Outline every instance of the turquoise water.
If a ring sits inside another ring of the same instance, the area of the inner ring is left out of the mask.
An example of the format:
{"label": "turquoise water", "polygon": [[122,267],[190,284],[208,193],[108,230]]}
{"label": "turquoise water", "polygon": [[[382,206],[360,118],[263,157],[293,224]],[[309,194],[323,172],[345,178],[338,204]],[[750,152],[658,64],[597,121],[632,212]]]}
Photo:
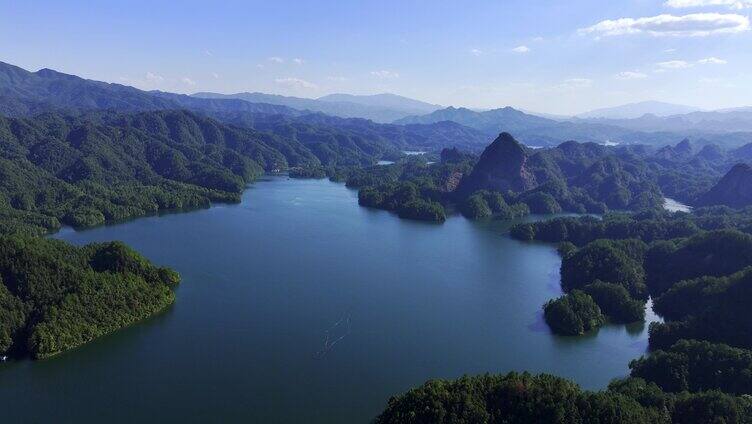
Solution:
{"label": "turquoise water", "polygon": [[183,278],[174,307],[159,316],[47,361],[0,364],[0,401],[4,422],[177,422],[351,423],[368,422],[383,408],[389,397],[432,378],[452,378],[467,374],[521,370],[548,372],[574,379],[586,388],[602,388],[613,378],[627,374],[627,362],[646,351],[646,327],[611,326],[584,338],[553,337],[541,320],[541,304],[560,294],[558,279],[559,258],[551,245],[518,243],[504,234],[510,223],[494,222],[479,223],[452,216],[442,225],[406,221],[388,213],[358,207],[356,192],[325,180],[290,180],[280,176],[258,183],[245,192],[241,204],[217,206],[206,210],[148,218],[79,232],[67,229],[55,236],[75,244],[117,239],[125,241],[156,263],[176,268]]}

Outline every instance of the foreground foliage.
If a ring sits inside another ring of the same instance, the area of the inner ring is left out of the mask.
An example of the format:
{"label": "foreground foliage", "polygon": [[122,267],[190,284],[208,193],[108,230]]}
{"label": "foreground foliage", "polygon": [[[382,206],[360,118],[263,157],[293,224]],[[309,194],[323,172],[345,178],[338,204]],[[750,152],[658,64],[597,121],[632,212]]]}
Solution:
{"label": "foreground foliage", "polygon": [[510,373],[505,375],[485,375],[473,377],[463,377],[454,381],[432,380],[422,386],[390,399],[387,407],[374,421],[379,424],[482,423],[677,423],[687,424],[715,422],[720,423],[743,423],[752,421],[752,401],[746,397],[736,397],[718,392],[667,394],[656,386],[639,379],[628,379],[612,383],[607,390],[596,392],[584,391],[568,380],[544,374],[540,375]]}

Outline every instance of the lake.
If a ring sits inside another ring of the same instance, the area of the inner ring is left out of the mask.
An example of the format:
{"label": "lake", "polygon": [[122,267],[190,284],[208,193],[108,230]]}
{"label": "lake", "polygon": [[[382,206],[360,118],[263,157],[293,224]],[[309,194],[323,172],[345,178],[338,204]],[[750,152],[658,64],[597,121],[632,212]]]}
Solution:
{"label": "lake", "polygon": [[384,408],[388,398],[432,378],[454,378],[466,374],[520,370],[552,373],[574,379],[585,388],[598,389],[628,372],[627,362],[646,351],[648,326],[607,326],[595,334],[579,338],[553,337],[542,320],[541,304],[560,294],[557,253],[552,245],[517,242],[506,235],[510,222],[473,222],[457,216],[440,225],[401,220],[391,213],[358,207],[357,192],[325,180],[293,180],[276,176],[257,183],[244,193],[241,203],[187,213],[151,217],[79,232],[67,229],[54,236],[78,245],[115,239],[124,241],[158,264],[173,267],[183,276],[174,307],[159,316],[49,360],[0,363],[0,401],[4,422],[161,422],[366,423]]}

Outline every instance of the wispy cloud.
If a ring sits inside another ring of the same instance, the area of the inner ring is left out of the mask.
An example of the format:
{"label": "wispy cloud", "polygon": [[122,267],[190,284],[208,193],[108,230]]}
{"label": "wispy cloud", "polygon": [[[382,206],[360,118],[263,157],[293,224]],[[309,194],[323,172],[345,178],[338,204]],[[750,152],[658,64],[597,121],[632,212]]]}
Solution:
{"label": "wispy cloud", "polygon": [[689,68],[693,66],[692,64],[686,61],[682,60],[674,60],[670,61],[661,62],[657,63],[658,68],[666,70],[684,69]]}
{"label": "wispy cloud", "polygon": [[399,73],[387,70],[379,70],[377,71],[371,71],[370,74],[378,78],[385,79],[395,79],[400,77]]}
{"label": "wispy cloud", "polygon": [[667,7],[678,8],[695,8],[717,6],[722,6],[739,10],[739,9],[752,8],[752,0],[668,0],[664,3]]}
{"label": "wispy cloud", "polygon": [[531,50],[530,48],[524,45],[522,45],[511,49],[512,52],[521,54],[525,54],[530,52]]}
{"label": "wispy cloud", "polygon": [[297,65],[302,65],[304,62],[304,60],[300,58],[296,58],[292,59],[292,62]]}
{"label": "wispy cloud", "polygon": [[212,75],[211,76],[215,79],[219,79],[220,77],[218,73],[214,72],[210,74]]}
{"label": "wispy cloud", "polygon": [[270,62],[275,63],[284,63],[285,60],[283,58],[275,56],[271,57],[270,56],[267,60]]}
{"label": "wispy cloud", "polygon": [[328,81],[337,82],[343,82],[347,80],[347,78],[343,76],[328,76],[327,79]]}
{"label": "wispy cloud", "polygon": [[615,75],[614,78],[618,80],[634,80],[645,79],[649,76],[641,72],[635,71],[624,71]]}
{"label": "wispy cloud", "polygon": [[728,63],[726,60],[715,57],[710,57],[708,58],[702,59],[697,62],[698,64],[703,65],[713,64],[714,65],[724,65]]}
{"label": "wispy cloud", "polygon": [[285,78],[279,78],[275,79],[275,83],[282,86],[290,88],[299,89],[306,89],[313,90],[318,89],[318,85],[302,79],[293,77],[287,77]]}
{"label": "wispy cloud", "polygon": [[196,82],[188,77],[183,77],[179,80],[184,84],[190,86],[195,86],[196,84]]}
{"label": "wispy cloud", "polygon": [[481,56],[483,53],[483,51],[479,49],[475,48],[474,48],[470,50],[470,54],[471,54],[475,56]]}
{"label": "wispy cloud", "polygon": [[709,57],[707,58],[701,59],[694,62],[690,62],[683,60],[674,60],[656,63],[658,69],[654,72],[662,73],[667,71],[686,69],[694,67],[696,65],[722,65],[727,64],[727,61],[719,58],[713,57]]}
{"label": "wispy cloud", "polygon": [[650,17],[636,18],[622,18],[614,20],[604,20],[592,26],[578,30],[581,35],[592,34],[598,36],[613,36],[633,34],[647,34],[653,36],[696,37],[723,34],[732,34],[750,30],[750,22],[748,17],[737,14],[697,13],[680,16],[666,14]]}

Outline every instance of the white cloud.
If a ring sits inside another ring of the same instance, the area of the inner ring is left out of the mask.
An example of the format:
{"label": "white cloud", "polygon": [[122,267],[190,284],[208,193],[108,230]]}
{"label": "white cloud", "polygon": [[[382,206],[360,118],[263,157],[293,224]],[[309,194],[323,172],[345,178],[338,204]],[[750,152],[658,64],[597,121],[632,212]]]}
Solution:
{"label": "white cloud", "polygon": [[211,76],[215,79],[219,79],[220,77],[218,73],[213,72],[212,74],[211,72]]}
{"label": "white cloud", "polygon": [[279,85],[291,88],[300,89],[306,89],[313,90],[318,89],[317,85],[308,81],[302,79],[291,77],[285,78],[279,78],[275,79],[275,83]]}
{"label": "white cloud", "polygon": [[577,30],[581,35],[592,34],[599,36],[613,36],[631,34],[648,34],[652,36],[662,36],[693,37],[737,33],[750,30],[750,22],[748,17],[736,14],[701,13],[678,16],[665,14],[651,17],[636,18],[622,18],[614,20],[604,20],[590,27]]}
{"label": "white cloud", "polygon": [[329,76],[328,75],[327,80],[335,82],[343,82],[347,80],[348,79],[343,76]]}
{"label": "white cloud", "polygon": [[269,57],[268,60],[269,62],[278,63],[284,63],[284,59],[280,57],[275,56],[273,57]]}
{"label": "white cloud", "polygon": [[475,56],[481,56],[483,53],[483,51],[479,49],[475,48],[474,48],[470,50],[470,54],[471,54]]}
{"label": "white cloud", "polygon": [[209,50],[205,50],[204,53],[205,55],[210,57],[213,56],[212,52]]}
{"label": "white cloud", "polygon": [[191,86],[195,86],[196,84],[196,82],[191,79],[187,77],[182,77],[180,80],[182,83]]}
{"label": "white cloud", "polygon": [[532,50],[531,49],[524,45],[522,45],[512,49],[511,51],[515,53],[525,54],[530,52]]}
{"label": "white cloud", "polygon": [[702,59],[697,62],[698,64],[702,65],[711,64],[720,65],[724,65],[728,63],[727,61],[719,58],[714,57],[710,57],[708,58]]}
{"label": "white cloud", "polygon": [[635,71],[624,71],[615,75],[614,78],[618,79],[619,80],[632,80],[645,79],[649,76],[641,72]]}
{"label": "white cloud", "polygon": [[304,62],[304,60],[300,58],[295,58],[291,61],[297,65],[302,65]]}
{"label": "white cloud", "polygon": [[660,69],[667,70],[684,69],[692,67],[693,65],[685,61],[681,60],[671,60],[673,61],[660,62],[656,64]]}
{"label": "white cloud", "polygon": [[145,79],[150,82],[155,83],[161,82],[165,79],[163,77],[157,74],[151,72],[147,72],[145,75]]}
{"label": "white cloud", "polygon": [[537,37],[535,37],[531,40],[535,42],[540,42],[544,41],[544,38],[539,36]]}
{"label": "white cloud", "polygon": [[399,78],[400,74],[392,71],[384,70],[380,70],[378,71],[372,71],[369,73],[373,76],[383,79],[394,79]]}
{"label": "white cloud", "polygon": [[673,53],[677,51],[675,48],[668,48],[670,49],[665,49],[663,52],[668,54]]}
{"label": "white cloud", "polygon": [[752,0],[668,0],[664,3],[667,7],[678,8],[692,8],[699,7],[724,6],[733,9],[743,9],[752,7]]}

